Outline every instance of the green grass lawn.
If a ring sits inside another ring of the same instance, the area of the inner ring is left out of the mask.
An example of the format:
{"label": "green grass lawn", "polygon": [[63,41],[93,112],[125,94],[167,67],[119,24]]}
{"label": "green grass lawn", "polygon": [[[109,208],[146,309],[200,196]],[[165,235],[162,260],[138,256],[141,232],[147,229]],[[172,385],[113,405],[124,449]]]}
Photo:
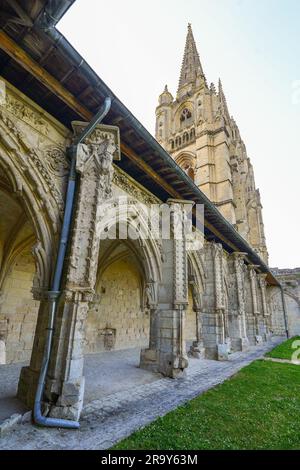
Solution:
{"label": "green grass lawn", "polygon": [[298,344],[297,349],[299,349],[300,341],[300,336],[298,336],[290,339],[281,344],[273,349],[273,350],[266,354],[266,357],[276,358],[283,359],[291,360],[292,356],[295,351],[296,350],[292,348],[292,344],[296,341],[298,340],[299,342],[299,346]]}
{"label": "green grass lawn", "polygon": [[296,365],[258,360],[243,369],[232,378],[166,415],[117,444],[113,449],[176,450],[223,449],[300,449],[300,367]]}

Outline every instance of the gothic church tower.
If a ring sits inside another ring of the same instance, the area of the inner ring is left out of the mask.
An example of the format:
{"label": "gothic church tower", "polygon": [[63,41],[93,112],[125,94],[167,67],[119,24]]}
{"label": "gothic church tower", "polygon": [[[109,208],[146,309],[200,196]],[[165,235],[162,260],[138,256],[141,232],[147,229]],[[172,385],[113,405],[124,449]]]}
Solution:
{"label": "gothic church tower", "polygon": [[159,98],[159,104],[156,110],[156,137],[159,142],[171,155],[178,164],[193,180],[196,184],[218,208],[224,216],[252,246],[267,264],[268,259],[262,215],[262,208],[259,191],[255,186],[253,167],[247,154],[245,145],[240,136],[239,130],[234,120],[229,113],[225,95],[220,80],[217,91],[213,83],[208,87],[195,42],[191,26],[189,23],[176,100],[166,86]]}

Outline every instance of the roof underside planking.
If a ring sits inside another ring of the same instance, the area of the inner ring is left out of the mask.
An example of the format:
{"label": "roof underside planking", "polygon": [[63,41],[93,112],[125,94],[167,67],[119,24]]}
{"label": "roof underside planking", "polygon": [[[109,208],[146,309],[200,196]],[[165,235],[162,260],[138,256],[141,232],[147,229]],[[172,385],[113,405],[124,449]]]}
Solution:
{"label": "roof underside planking", "polygon": [[238,251],[249,253],[246,259],[248,263],[260,266],[259,270],[268,274],[267,279],[269,284],[278,285],[278,282],[257,254],[224,217],[142,125],[113,93],[54,26],[76,0],[0,0],[0,75],[70,129],[72,120],[82,120],[89,121],[98,110],[107,96],[112,97],[112,107],[104,123],[120,127],[122,159],[117,164],[127,173],[163,201],[171,198],[192,200],[198,204],[205,204],[205,238],[221,243],[228,252]]}

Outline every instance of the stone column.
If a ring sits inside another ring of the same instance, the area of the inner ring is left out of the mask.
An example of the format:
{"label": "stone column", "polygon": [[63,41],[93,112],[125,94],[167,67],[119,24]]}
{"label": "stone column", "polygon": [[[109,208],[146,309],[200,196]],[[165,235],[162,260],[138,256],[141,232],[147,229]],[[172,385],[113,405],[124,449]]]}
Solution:
{"label": "stone column", "polygon": [[49,303],[48,295],[47,291],[43,290],[33,289],[33,299],[40,302],[34,339],[30,364],[28,367],[23,367],[21,370],[18,386],[17,395],[20,400],[29,408],[33,408],[34,402],[35,394],[42,362],[46,336],[45,333],[48,326],[49,308],[50,308]]}
{"label": "stone column", "polygon": [[193,309],[195,313],[196,317],[196,339],[190,348],[189,355],[196,358],[201,359],[205,359],[205,350],[203,342],[203,337],[202,314],[202,301],[200,292],[195,278],[192,276],[189,282],[190,286],[191,285],[193,301]]}
{"label": "stone column", "polygon": [[259,321],[259,316],[260,314],[258,306],[257,289],[257,274],[255,269],[259,266],[255,265],[248,265],[248,268],[250,280],[251,292],[253,308],[253,319],[255,331],[255,340],[256,344],[261,344],[262,342],[262,338],[260,330]]}
{"label": "stone column", "polygon": [[[45,390],[46,406],[49,416],[67,419],[78,420],[83,405],[84,385],[83,368],[84,356],[85,322],[90,302],[93,298],[97,272],[100,237],[98,227],[103,211],[104,203],[110,200],[112,196],[113,159],[119,156],[119,137],[118,128],[99,125],[85,141],[77,147],[76,164],[76,170],[79,175],[78,180],[76,204],[73,216],[74,223],[70,237],[69,256],[65,261],[63,283],[56,313],[55,327],[49,367]],[[44,345],[44,338],[41,339],[41,347],[34,348],[42,352],[31,359],[31,367],[37,376],[40,368],[40,362]],[[47,297],[42,303],[40,311],[44,313],[37,322],[47,322],[49,305]],[[83,123],[74,123],[74,134],[80,133],[87,124]]]}
{"label": "stone column", "polygon": [[225,293],[224,277],[223,262],[223,249],[221,244],[213,243],[212,245],[214,260],[214,270],[215,292],[215,309],[217,320],[216,324],[217,330],[217,356],[219,360],[228,360],[228,355],[230,351],[230,341],[228,327],[228,322],[226,316]]}
{"label": "stone column", "polygon": [[149,341],[149,348],[141,350],[140,359],[140,367],[145,369],[150,370],[157,372],[158,371],[157,354],[158,348],[159,330],[158,317],[159,319],[158,304],[158,285],[155,281],[151,281],[146,283],[145,290],[145,302],[150,311],[150,318]]}
{"label": "stone column", "polygon": [[235,277],[235,285],[237,297],[237,319],[236,338],[234,338],[235,344],[238,350],[247,350],[249,346],[249,341],[247,335],[246,319],[245,308],[245,287],[243,267],[244,267],[244,259],[247,253],[236,252],[232,254],[233,258],[234,271]]}
{"label": "stone column", "polygon": [[185,235],[185,222],[184,213],[187,205],[192,204],[188,201],[170,200],[168,202],[170,209],[170,238],[166,238],[162,239],[162,251],[163,255],[162,270],[162,281],[158,287],[158,301],[155,325],[156,338],[150,338],[150,348],[141,352],[141,367],[147,369],[159,372],[166,376],[173,378],[183,375],[188,364],[184,335],[184,330],[185,310],[188,304],[188,284],[187,253]]}
{"label": "stone column", "polygon": [[266,280],[267,274],[263,273],[258,275],[260,290],[261,290],[262,306],[263,330],[263,334],[265,342],[266,341],[271,338],[271,333],[269,327],[269,321],[270,313],[268,307],[266,293]]}

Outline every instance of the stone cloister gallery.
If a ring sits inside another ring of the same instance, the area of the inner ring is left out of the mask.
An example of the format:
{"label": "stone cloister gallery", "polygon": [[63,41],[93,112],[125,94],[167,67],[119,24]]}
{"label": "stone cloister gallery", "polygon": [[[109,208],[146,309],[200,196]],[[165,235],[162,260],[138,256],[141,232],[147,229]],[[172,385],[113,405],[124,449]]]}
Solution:
{"label": "stone cloister gallery", "polygon": [[[1,73],[0,130],[0,364],[25,363],[20,375],[17,395],[29,408],[33,406],[47,339],[49,318],[53,297],[52,285],[64,216],[71,161],[69,148],[75,152],[75,199],[61,282],[56,296],[53,339],[43,394],[43,403],[49,417],[79,420],[84,396],[84,355],[140,347],[140,367],[174,379],[188,372],[189,356],[226,361],[231,352],[242,350],[268,340],[271,335],[284,335],[286,329],[282,288],[269,269],[259,192],[255,186],[253,168],[235,122],[230,116],[221,83],[218,90],[207,85],[190,26],[188,32],[177,97],[175,101],[167,87],[160,97],[157,110],[156,139],[152,137],[56,29],[53,18],[59,19],[73,2],[39,2],[22,2],[24,19],[12,20],[20,14],[6,2],[0,2],[6,13],[1,20],[0,57]],[[105,239],[100,233],[107,203],[118,208],[118,224],[134,226],[137,216],[144,221],[138,205],[166,204],[170,208],[171,238],[138,236],[134,239]],[[191,208],[191,203],[204,205],[204,240],[199,250],[191,249],[183,230],[181,239],[176,239],[172,225],[176,211]],[[108,96],[111,100],[111,106],[106,116],[78,146],[74,147],[74,140],[93,118]],[[130,210],[124,212],[118,203],[122,198],[127,200]]]}

